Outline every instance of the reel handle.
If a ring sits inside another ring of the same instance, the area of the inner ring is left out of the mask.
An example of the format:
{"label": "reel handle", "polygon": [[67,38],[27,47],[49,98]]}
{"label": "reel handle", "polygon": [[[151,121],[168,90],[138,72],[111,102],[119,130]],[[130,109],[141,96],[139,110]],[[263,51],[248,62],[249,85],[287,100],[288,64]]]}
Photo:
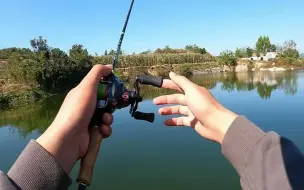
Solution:
{"label": "reel handle", "polygon": [[149,75],[139,75],[141,76],[137,76],[136,79],[137,80],[138,80],[140,84],[151,85],[156,87],[161,88],[163,83],[163,78],[161,77],[149,76],[151,75],[147,76]]}
{"label": "reel handle", "polygon": [[153,123],[155,118],[155,114],[153,113],[145,113],[137,111],[136,111],[133,116],[136,120],[140,120],[147,121],[151,123]]}

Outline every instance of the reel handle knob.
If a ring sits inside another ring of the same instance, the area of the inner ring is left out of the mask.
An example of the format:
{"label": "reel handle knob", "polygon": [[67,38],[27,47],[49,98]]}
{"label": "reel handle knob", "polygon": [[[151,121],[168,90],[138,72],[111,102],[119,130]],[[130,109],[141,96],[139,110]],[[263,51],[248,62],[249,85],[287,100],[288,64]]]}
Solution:
{"label": "reel handle knob", "polygon": [[158,77],[145,75],[139,75],[141,76],[137,76],[136,79],[137,80],[138,80],[140,84],[142,84],[151,85],[156,87],[161,88],[163,84],[163,79],[162,77]]}
{"label": "reel handle knob", "polygon": [[155,114],[153,113],[145,113],[137,111],[136,111],[133,116],[136,120],[140,120],[147,121],[151,123],[153,123],[155,118]]}

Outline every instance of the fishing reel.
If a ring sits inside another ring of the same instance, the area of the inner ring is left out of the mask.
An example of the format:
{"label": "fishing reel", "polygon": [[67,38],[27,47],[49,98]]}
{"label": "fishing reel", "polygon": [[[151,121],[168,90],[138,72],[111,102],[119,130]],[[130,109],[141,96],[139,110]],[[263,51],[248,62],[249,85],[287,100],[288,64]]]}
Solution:
{"label": "fishing reel", "polygon": [[94,124],[99,126],[101,123],[100,119],[102,114],[107,112],[108,113],[114,113],[117,109],[121,109],[130,106],[130,113],[133,118],[137,120],[141,120],[146,121],[153,123],[155,117],[154,113],[146,113],[137,111],[139,103],[143,101],[143,99],[140,93],[140,84],[146,85],[150,85],[156,87],[161,88],[163,83],[163,77],[157,77],[145,75],[141,75],[136,77],[133,84],[134,89],[130,90],[125,87],[124,83],[120,81],[118,77],[117,77],[111,72],[110,76],[103,78],[100,82],[98,86],[97,101],[97,107],[93,116],[92,121]]}

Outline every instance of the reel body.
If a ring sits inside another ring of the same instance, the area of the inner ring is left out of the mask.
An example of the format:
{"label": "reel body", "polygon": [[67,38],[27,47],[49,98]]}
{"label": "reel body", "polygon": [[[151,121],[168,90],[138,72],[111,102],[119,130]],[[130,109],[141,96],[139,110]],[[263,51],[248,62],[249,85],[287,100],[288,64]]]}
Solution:
{"label": "reel body", "polygon": [[130,106],[130,113],[133,118],[137,120],[142,120],[147,121],[153,123],[155,117],[154,113],[146,113],[137,111],[139,103],[143,100],[140,94],[140,84],[147,85],[151,85],[157,87],[161,87],[163,83],[163,78],[161,77],[148,76],[146,75],[137,76],[133,84],[134,89],[130,90],[125,87],[124,83],[120,81],[118,77],[117,78],[112,72],[108,77],[104,78],[98,85],[97,100],[97,105],[92,121],[96,125],[101,125],[101,115],[106,112],[110,113],[114,113],[117,109],[121,109]]}

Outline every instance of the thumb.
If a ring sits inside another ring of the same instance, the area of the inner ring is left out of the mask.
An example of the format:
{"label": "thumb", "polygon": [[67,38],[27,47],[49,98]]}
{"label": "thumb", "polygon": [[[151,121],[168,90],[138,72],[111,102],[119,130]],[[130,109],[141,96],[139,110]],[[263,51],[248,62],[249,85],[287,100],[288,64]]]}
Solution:
{"label": "thumb", "polygon": [[87,85],[97,86],[98,82],[100,81],[103,76],[107,76],[111,73],[112,69],[112,66],[110,65],[102,65],[98,64],[94,66],[84,78],[80,84]]}
{"label": "thumb", "polygon": [[186,90],[186,88],[193,85],[193,83],[185,77],[183,76],[178,75],[173,72],[170,72],[169,77],[170,75],[170,79],[184,91]]}

